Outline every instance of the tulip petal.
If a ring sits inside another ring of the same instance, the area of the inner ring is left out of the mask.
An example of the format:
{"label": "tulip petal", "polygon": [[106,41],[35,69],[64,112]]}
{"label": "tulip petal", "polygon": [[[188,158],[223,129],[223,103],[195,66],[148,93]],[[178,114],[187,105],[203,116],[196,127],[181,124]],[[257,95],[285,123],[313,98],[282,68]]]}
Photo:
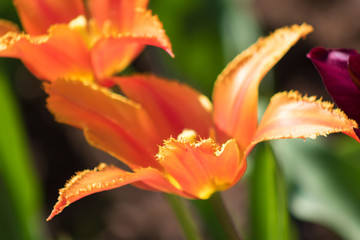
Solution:
{"label": "tulip petal", "polygon": [[113,79],[118,85],[127,97],[140,104],[146,110],[153,120],[158,126],[161,137],[165,139],[171,136],[178,136],[185,128],[195,130],[201,137],[205,138],[209,137],[209,130],[212,126],[212,116],[211,118],[212,106],[208,98],[186,85],[178,82],[160,78],[153,75],[136,75],[128,77],[118,77]]}
{"label": "tulip petal", "polygon": [[17,10],[22,23],[24,28],[26,32],[32,35],[46,34],[48,29],[52,25],[62,23],[67,23],[78,16],[85,13],[84,9],[83,0],[19,0],[13,0],[15,6]]}
{"label": "tulip petal", "polygon": [[360,134],[360,130],[357,128],[355,128],[350,131],[346,131],[342,132],[344,133],[351,137],[357,141],[360,142],[360,136],[359,138]]}
{"label": "tulip petal", "polygon": [[93,83],[60,79],[50,84],[44,84],[45,90],[49,95],[47,105],[50,111],[54,114],[57,121],[71,125],[82,129],[89,143],[98,148],[116,157],[133,169],[150,166],[155,168],[159,168],[159,164],[154,157],[157,152],[157,145],[161,144],[162,140],[158,136],[156,129],[146,112],[137,104],[117,94],[112,93],[108,89],[100,87]]}
{"label": "tulip petal", "polygon": [[330,133],[343,132],[351,132],[353,128],[357,126],[356,121],[349,119],[340,109],[334,109],[332,104],[318,100],[314,97],[303,97],[297,92],[282,92],[273,96],[269,105],[265,112],[254,137],[252,144],[267,140],[289,138],[315,138],[320,135],[325,136]]}
{"label": "tulip petal", "polygon": [[[358,77],[360,72],[360,55],[355,50],[343,49],[331,49],[327,50],[323,48],[319,47],[311,50],[308,56],[312,61],[321,76],[327,90],[338,106],[341,109],[351,118],[360,124],[360,88],[355,84],[359,83]],[[360,129],[355,129],[359,137],[360,135]],[[350,77],[353,76],[353,79]]]}
{"label": "tulip petal", "polygon": [[1,37],[0,38],[0,57],[9,57],[21,59],[23,62],[32,73],[39,78],[44,80],[53,81],[59,78],[71,77],[86,78],[91,78],[92,74],[91,65],[87,47],[85,46],[81,36],[76,31],[71,29],[66,25],[56,25],[49,30],[49,35],[43,36],[32,37],[28,35],[14,32],[9,32]]}
{"label": "tulip petal", "polygon": [[176,140],[171,138],[164,142],[164,144],[159,151],[158,158],[165,170],[172,178],[178,188],[194,196],[195,198],[206,199],[214,192],[228,189],[237,182],[240,177],[244,174],[246,167],[246,160],[242,156],[234,139],[227,141],[221,148],[211,139],[202,140],[196,143],[192,143],[185,139]]}
{"label": "tulip petal", "polygon": [[136,9],[145,9],[148,4],[148,0],[136,0],[132,1],[124,0],[89,0],[88,3],[90,14],[95,20],[99,28],[101,29],[106,21],[110,21],[117,26],[118,31],[129,31],[132,27],[135,17],[135,13]]}
{"label": "tulip petal", "polygon": [[2,36],[9,32],[19,32],[18,26],[15,24],[11,22],[6,20],[0,19],[0,36]]}
{"label": "tulip petal", "polygon": [[96,75],[100,79],[105,77],[109,77],[122,70],[126,67],[136,58],[146,45],[149,45],[159,47],[163,49],[173,56],[171,44],[163,29],[162,25],[157,16],[153,16],[150,11],[137,11],[135,21],[133,26],[130,30],[121,32],[122,31],[115,31],[112,29],[107,30],[103,33],[104,37],[98,40],[92,50],[92,60]]}
{"label": "tulip petal", "polygon": [[58,200],[53,209],[50,215],[47,219],[47,221],[51,220],[54,216],[62,212],[63,209],[72,203],[84,197],[95,193],[113,189],[129,184],[141,181],[156,181],[159,179],[164,179],[158,170],[151,168],[142,168],[135,172],[128,172],[114,166],[102,163],[97,168],[76,173],[66,184],[64,188],[60,189]]}
{"label": "tulip petal", "polygon": [[287,27],[277,30],[268,37],[260,39],[253,45],[239,55],[225,68],[216,81],[213,94],[214,112],[214,121],[219,130],[230,136],[235,138],[242,147],[248,146],[257,127],[257,109],[258,87],[260,82],[266,74],[289,49],[293,45],[300,39],[312,31],[312,27],[308,25],[304,24],[300,26],[296,25],[291,27]]}
{"label": "tulip petal", "polygon": [[349,57],[348,65],[350,76],[353,81],[359,90],[360,88],[360,54],[357,54]]}
{"label": "tulip petal", "polygon": [[138,36],[140,39],[144,38],[144,44],[145,44],[162,48],[171,56],[174,57],[170,41],[166,34],[162,24],[159,19],[157,15],[152,15],[152,13],[149,9],[148,11],[142,10],[138,10],[135,16],[135,20],[133,28],[131,32],[134,36]]}

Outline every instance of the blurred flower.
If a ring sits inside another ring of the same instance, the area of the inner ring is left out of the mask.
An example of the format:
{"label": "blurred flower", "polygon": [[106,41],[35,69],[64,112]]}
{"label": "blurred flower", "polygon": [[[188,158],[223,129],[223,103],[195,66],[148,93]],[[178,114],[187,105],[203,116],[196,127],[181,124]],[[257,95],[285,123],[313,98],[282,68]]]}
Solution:
{"label": "blurred flower", "polygon": [[[322,78],[324,84],[327,90],[338,106],[341,109],[352,119],[353,119],[358,123],[360,123],[360,55],[355,50],[345,49],[325,49],[321,47],[317,47],[312,49],[309,53],[308,56],[312,61]],[[353,135],[351,136],[360,142],[360,129],[356,128],[354,130],[357,136]]]}
{"label": "blurred flower", "polygon": [[74,201],[91,194],[131,184],[144,189],[176,194],[187,198],[198,199],[207,199],[212,193],[230,188],[242,177],[246,168],[246,157],[256,143],[267,140],[286,138],[303,138],[343,131],[351,131],[357,124],[348,118],[341,111],[332,109],[332,105],[317,100],[313,97],[302,97],[296,92],[285,92],[274,95],[259,125],[257,119],[258,85],[264,76],[298,39],[313,31],[310,26],[304,24],[280,29],[268,37],[259,39],[256,43],[238,56],[226,67],[215,82],[212,104],[206,96],[183,84],[150,75],[138,75],[113,79],[125,97],[93,83],[61,79],[45,85],[45,90],[49,94],[48,107],[55,116],[56,120],[82,129],[89,143],[111,154],[131,168],[132,172],[125,171],[114,166],[109,166],[103,163],[93,170],[87,170],[77,173],[60,191],[60,195],[49,220]]}
{"label": "blurred flower", "polygon": [[27,34],[19,32],[16,26],[5,20],[0,20],[0,57],[6,57],[19,58],[35,76],[43,80],[53,81],[59,78],[95,79],[103,85],[111,85],[107,78],[124,69],[141,52],[145,45],[151,45],[163,48],[171,55],[173,55],[170,42],[157,17],[152,15],[151,11],[146,9],[149,0],[128,1],[124,0],[88,0],[84,6],[84,0],[64,0],[60,1],[46,0],[13,0],[18,12],[23,26]]}

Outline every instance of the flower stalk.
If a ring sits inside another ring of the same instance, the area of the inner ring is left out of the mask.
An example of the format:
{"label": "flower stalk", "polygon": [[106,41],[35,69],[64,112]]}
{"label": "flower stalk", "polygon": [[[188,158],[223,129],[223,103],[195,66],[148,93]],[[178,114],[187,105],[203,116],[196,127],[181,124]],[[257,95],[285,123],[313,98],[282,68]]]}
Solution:
{"label": "flower stalk", "polygon": [[226,236],[226,239],[233,240],[241,240],[241,238],[237,231],[235,226],[232,220],[231,216],[226,208],[220,193],[216,191],[209,199],[209,201],[213,208],[215,214],[219,221],[224,232]]}
{"label": "flower stalk", "polygon": [[175,195],[169,194],[164,194],[165,198],[172,209],[185,235],[188,240],[199,240],[203,239],[201,236],[200,232],[199,227],[194,220],[192,216],[189,208],[186,204],[183,199]]}

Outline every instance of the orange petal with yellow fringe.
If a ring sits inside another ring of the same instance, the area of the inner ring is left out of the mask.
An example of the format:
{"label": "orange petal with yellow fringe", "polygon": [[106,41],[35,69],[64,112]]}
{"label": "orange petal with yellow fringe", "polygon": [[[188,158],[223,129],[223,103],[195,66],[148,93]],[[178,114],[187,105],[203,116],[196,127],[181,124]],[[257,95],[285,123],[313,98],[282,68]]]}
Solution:
{"label": "orange petal with yellow fringe", "polygon": [[27,34],[15,32],[11,31],[0,37],[0,57],[20,58],[30,71],[36,76],[41,79],[49,81],[53,81],[59,78],[63,78],[70,77],[83,79],[85,78],[92,79],[92,71],[90,58],[87,46],[85,46],[82,38],[77,31],[72,29],[67,25],[63,24],[61,25],[56,25],[50,28],[49,35],[37,36],[31,36]]}
{"label": "orange petal with yellow fringe", "polygon": [[153,123],[143,108],[139,105],[94,83],[66,80],[58,80],[50,84],[45,84],[45,90],[49,95],[47,102],[47,107],[54,115],[57,121],[77,127],[83,130],[86,137],[90,144],[114,156],[126,164],[133,169],[151,166],[159,169],[159,165],[154,157],[157,152],[157,145],[161,145],[162,139],[158,136],[157,131]]}
{"label": "orange petal with yellow fringe", "polygon": [[262,118],[252,142],[252,144],[267,140],[289,138],[316,138],[316,136],[325,136],[332,133],[339,132],[345,132],[350,131],[357,126],[356,122],[349,118],[339,109],[334,109],[332,104],[320,100],[316,100],[316,97],[303,97],[297,92],[284,92],[274,95]]}
{"label": "orange petal with yellow fringe", "polygon": [[196,142],[189,141],[186,139],[177,139],[170,138],[164,142],[164,144],[160,149],[158,155],[159,161],[173,181],[173,184],[185,192],[195,197],[193,198],[205,199],[209,198],[214,192],[226,190],[235,184],[244,173],[246,169],[246,159],[242,157],[242,153],[238,148],[236,141],[233,139],[228,141],[221,147],[216,144],[212,139],[201,140]]}
{"label": "orange petal with yellow fringe", "polygon": [[[72,203],[86,196],[99,192],[109,190],[137,182],[146,181],[162,186],[163,189],[170,192],[175,188],[166,180],[158,170],[151,168],[143,168],[133,172],[128,172],[114,166],[102,163],[96,168],[92,170],[86,170],[77,173],[66,183],[65,187],[59,190],[59,195],[58,200],[53,209],[50,215],[47,219],[47,221],[51,220],[54,216],[62,212],[63,209]],[[153,190],[157,190],[155,187]]]}
{"label": "orange petal with yellow fringe", "polygon": [[146,45],[150,45],[164,49],[169,55],[174,56],[169,38],[167,37],[160,21],[157,16],[153,16],[150,10],[146,11],[136,11],[134,22],[129,30],[115,30],[109,27],[109,30],[103,29],[103,37],[97,41],[92,50],[92,61],[96,75],[100,79],[114,75],[114,73],[122,71],[126,67],[136,58]]}
{"label": "orange petal with yellow fringe", "polygon": [[235,138],[242,147],[248,146],[256,130],[257,125],[258,87],[260,82],[268,72],[280,59],[300,38],[305,36],[313,30],[312,27],[306,24],[296,25],[279,29],[267,37],[261,38],[253,45],[236,57],[223,71],[219,76],[215,83],[213,95],[214,113],[214,120],[219,130],[230,136]]}

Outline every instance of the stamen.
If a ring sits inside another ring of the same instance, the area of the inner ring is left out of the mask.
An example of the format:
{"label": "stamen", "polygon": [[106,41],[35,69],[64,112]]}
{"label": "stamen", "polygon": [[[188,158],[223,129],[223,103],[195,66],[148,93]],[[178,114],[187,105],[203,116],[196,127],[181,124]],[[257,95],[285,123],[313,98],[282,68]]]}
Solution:
{"label": "stamen", "polygon": [[189,141],[190,143],[194,143],[196,142],[198,137],[197,133],[193,130],[189,129],[184,129],[182,133],[178,135],[177,139],[178,141],[185,140]]}

